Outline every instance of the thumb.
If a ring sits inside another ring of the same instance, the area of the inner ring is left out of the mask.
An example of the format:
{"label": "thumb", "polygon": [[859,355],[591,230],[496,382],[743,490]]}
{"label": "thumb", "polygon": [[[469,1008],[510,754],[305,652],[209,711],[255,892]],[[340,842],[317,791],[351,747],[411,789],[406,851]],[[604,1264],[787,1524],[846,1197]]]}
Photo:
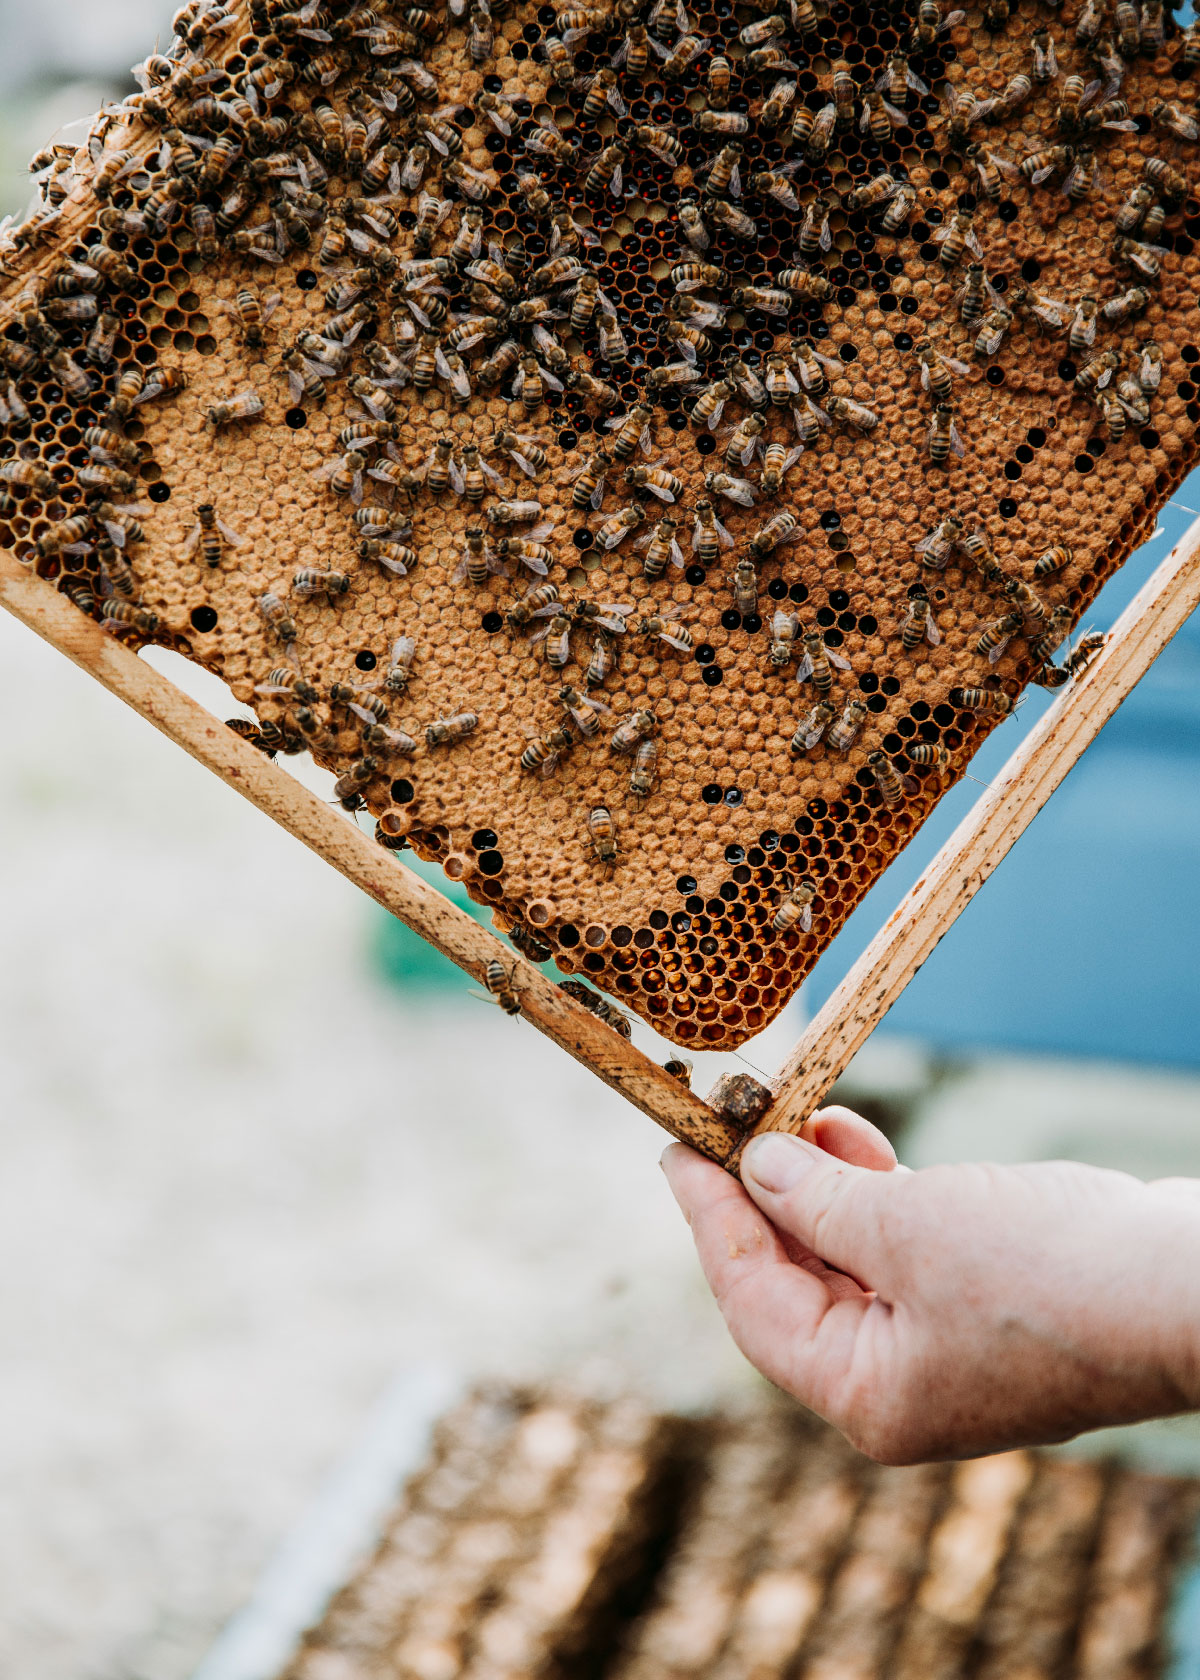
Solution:
{"label": "thumb", "polygon": [[753,1139],[744,1150],[740,1172],[747,1192],[777,1228],[792,1236],[830,1266],[854,1276],[867,1287],[873,1287],[864,1273],[876,1253],[882,1198],[902,1180],[896,1175],[850,1164],[790,1133],[766,1132]]}

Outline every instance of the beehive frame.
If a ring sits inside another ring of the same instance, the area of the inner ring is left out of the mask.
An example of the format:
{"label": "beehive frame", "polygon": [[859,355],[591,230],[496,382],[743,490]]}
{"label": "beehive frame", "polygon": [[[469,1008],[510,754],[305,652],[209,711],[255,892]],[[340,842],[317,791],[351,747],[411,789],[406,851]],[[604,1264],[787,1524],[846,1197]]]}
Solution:
{"label": "beehive frame", "polygon": [[[379,14],[347,0],[189,0],[175,19],[173,48],[138,67],[143,92],[96,119],[84,147],[53,146],[36,163],[46,207],[0,237],[0,526],[6,603],[473,972],[498,963],[511,1002],[677,1133],[732,1161],[741,1132],[564,995],[313,801],[253,752],[310,748],[347,808],[373,811],[380,842],[436,859],[532,951],[607,989],[684,1048],[728,1049],[764,1027],[1029,681],[1068,688],[804,1037],[760,1125],[797,1123],[1194,602],[1191,536],[1129,611],[1102,654],[1052,656],[1196,457],[1200,205],[1180,151],[1200,138],[1200,120],[1175,102],[1200,53],[1154,0],[1095,0],[1022,20],[1005,0],[946,17],[936,0],[868,5],[658,0],[587,9],[496,0]],[[224,731],[136,662],[135,647],[156,639],[217,672],[259,716]],[[503,561],[542,588],[542,636]],[[730,574],[704,508],[729,518]],[[691,565],[671,538],[696,520]],[[489,449],[514,482],[481,476]],[[721,407],[738,422],[717,456]]]}

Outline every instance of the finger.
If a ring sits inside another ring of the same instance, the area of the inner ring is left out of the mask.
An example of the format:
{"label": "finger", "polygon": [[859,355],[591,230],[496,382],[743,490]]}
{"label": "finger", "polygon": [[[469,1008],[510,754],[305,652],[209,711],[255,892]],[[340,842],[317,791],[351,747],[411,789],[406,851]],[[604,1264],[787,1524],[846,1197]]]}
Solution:
{"label": "finger", "polygon": [[877,1254],[884,1199],[908,1181],[895,1173],[876,1172],[840,1160],[801,1138],[787,1134],[766,1132],[751,1140],[743,1153],[741,1172],[745,1188],[770,1221],[795,1238],[830,1265],[859,1279],[865,1288],[879,1287],[871,1278],[872,1264]]}
{"label": "finger", "polygon": [[818,1112],[804,1129],[804,1138],[824,1151],[852,1165],[878,1171],[891,1171],[898,1165],[895,1150],[884,1133],[870,1122],[842,1105],[832,1105]]}
{"label": "finger", "polygon": [[818,1410],[838,1384],[851,1359],[854,1335],[869,1301],[845,1278],[834,1289],[818,1262],[811,1267],[792,1263],[778,1234],[742,1188],[721,1169],[681,1145],[672,1145],[663,1156],[662,1167],[692,1230],[702,1269],[733,1337],[743,1354],[768,1378]]}

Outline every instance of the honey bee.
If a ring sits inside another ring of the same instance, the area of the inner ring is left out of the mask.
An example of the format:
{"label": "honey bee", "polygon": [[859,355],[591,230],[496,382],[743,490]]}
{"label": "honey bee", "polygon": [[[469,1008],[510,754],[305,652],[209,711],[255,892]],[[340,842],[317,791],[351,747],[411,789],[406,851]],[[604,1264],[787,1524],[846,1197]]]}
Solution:
{"label": "honey bee", "polygon": [[998,716],[1006,717],[1013,708],[1012,699],[998,690],[988,689],[950,689],[950,705],[959,707],[966,712],[997,712]]}
{"label": "honey bee", "polygon": [[776,932],[787,932],[798,927],[802,933],[811,932],[812,914],[811,906],[817,892],[817,884],[812,878],[806,876],[790,889],[782,899],[773,919],[772,926]]}
{"label": "honey bee", "polygon": [[[210,405],[205,412],[206,423],[211,431],[215,431],[226,425],[255,419],[265,411],[262,400],[252,388],[246,388],[226,400]],[[145,399],[146,393],[144,388],[139,400]]]}
{"label": "honey bee", "polygon": [[159,621],[156,613],[126,601],[114,601],[110,599],[102,604],[101,628],[120,634],[131,630],[145,637],[153,637],[157,632]]}
{"label": "honey bee", "polygon": [[58,495],[59,485],[52,475],[32,462],[21,459],[11,459],[0,463],[0,482],[13,488],[45,499]]}
{"label": "honey bee", "polygon": [[[620,197],[623,185],[623,169],[628,157],[626,149],[622,144],[614,142],[602,149],[596,156],[584,179],[584,192],[601,196],[609,192],[614,197]],[[572,157],[575,148],[569,147]]]}
{"label": "honey bee", "polygon": [[307,567],[296,570],[293,579],[292,592],[302,598],[310,598],[324,594],[331,605],[340,596],[348,592],[351,582],[350,576],[335,570]]}
{"label": "honey bee", "polygon": [[918,792],[916,779],[899,771],[889,757],[879,749],[868,755],[867,768],[872,776],[885,804],[889,809],[896,810],[903,806],[906,796]]}
{"label": "honey bee", "polygon": [[486,542],[483,530],[473,525],[464,532],[465,544],[461,560],[452,577],[452,582],[457,583],[467,580],[476,587],[485,585],[490,575],[508,576],[507,571]]}
{"label": "honey bee", "polygon": [[1145,280],[1156,281],[1160,278],[1162,249],[1127,237],[1119,237],[1113,240],[1113,259],[1132,268]]}
{"label": "honey bee", "polygon": [[1090,397],[1107,387],[1120,364],[1120,357],[1110,349],[1091,358],[1076,374],[1074,384],[1077,391],[1082,395]]}
{"label": "honey bee", "polygon": [[937,465],[946,465],[951,452],[961,458],[965,452],[965,446],[956,425],[952,408],[947,404],[940,403],[935,408],[928,432],[928,445],[930,458]]}
{"label": "honey bee", "polygon": [[603,501],[605,478],[613,459],[605,450],[598,448],[585,461],[576,478],[572,495],[572,505],[578,509],[598,510]]}
{"label": "honey bee", "polygon": [[564,686],[559,690],[558,700],[584,739],[591,740],[598,733],[601,715],[609,714],[610,709],[596,697],[584,694],[574,687]]}
{"label": "honey bee", "polygon": [[796,301],[803,304],[826,303],[833,295],[832,283],[823,275],[800,269],[787,269],[778,275],[779,285],[791,293]]}
{"label": "honey bee", "polygon": [[751,554],[759,564],[781,547],[797,540],[801,533],[799,520],[796,514],[788,509],[783,509],[772,516],[749,540],[748,547]]}
{"label": "honey bee", "polygon": [[287,697],[306,705],[316,705],[320,698],[318,689],[304,679],[298,671],[291,666],[280,666],[269,671],[266,682],[255,685],[255,693],[270,697]]}
{"label": "honey bee", "polygon": [[825,743],[833,750],[848,754],[869,714],[869,709],[866,703],[858,698],[851,698],[846,703],[840,718],[829,728]]}
{"label": "honey bee", "polygon": [[505,537],[499,540],[496,545],[496,555],[502,559],[515,558],[530,571],[539,576],[546,576],[553,559],[552,552],[539,542],[526,538],[522,539]]}
{"label": "honey bee", "polygon": [[959,210],[955,212],[947,223],[933,232],[933,242],[940,245],[939,257],[942,265],[948,269],[955,267],[962,260],[964,253],[968,251],[978,260],[982,260],[983,252],[978,237],[974,231],[974,211]]}
{"label": "honey bee", "polygon": [[552,584],[533,584],[521,599],[511,605],[505,615],[505,624],[510,630],[526,628],[540,612],[544,608],[554,605],[559,599],[557,587]]}
{"label": "honey bee", "polygon": [[786,357],[782,353],[776,352],[766,356],[766,391],[771,404],[780,407],[787,406],[800,391],[799,383],[788,365]]}
{"label": "honey bee", "polygon": [[643,565],[645,577],[652,580],[662,576],[668,563],[680,570],[684,564],[683,554],[676,539],[678,522],[666,514],[650,535],[639,540],[638,546],[646,549]]}
{"label": "honey bee", "polygon": [[798,235],[798,249],[801,256],[812,259],[818,251],[825,252],[830,250],[832,242],[830,227],[831,202],[819,194],[805,208]]}
{"label": "honey bee", "polygon": [[646,515],[644,508],[635,504],[620,510],[604,522],[595,532],[596,541],[603,550],[610,551],[616,547],[645,521]]}
{"label": "honey bee", "polygon": [[547,459],[545,451],[531,438],[502,427],[494,433],[489,448],[506,455],[528,478],[536,478],[546,465]]}
{"label": "honey bee", "polygon": [[1103,634],[1093,632],[1083,636],[1075,649],[1068,656],[1064,664],[1068,677],[1078,676],[1104,644],[1106,639]]}
{"label": "honey bee", "polygon": [[731,87],[731,67],[728,59],[722,54],[717,54],[710,59],[706,72],[705,87],[709,106],[715,110],[722,110],[727,106]]}
{"label": "honey bee", "polygon": [[597,806],[590,811],[587,820],[588,831],[596,858],[611,871],[616,865],[618,854],[615,825],[607,806]]}
{"label": "honey bee", "polygon": [[[756,239],[759,231],[756,222],[742,210],[723,199],[710,198],[705,200],[704,211],[710,222],[734,238],[747,241]],[[751,293],[762,288],[746,288]],[[712,306],[707,306],[707,312],[711,312]],[[747,307],[756,307],[748,302]]]}
{"label": "honey bee", "polygon": [[893,105],[903,111],[908,111],[913,91],[922,96],[928,93],[928,87],[909,67],[907,54],[900,52],[894,52],[874,85]]}
{"label": "honey bee", "polygon": [[1116,325],[1135,318],[1145,312],[1151,301],[1151,295],[1145,287],[1135,286],[1105,302],[1102,313],[1106,322]]}
{"label": "honey bee", "polygon": [[479,721],[477,713],[470,711],[465,711],[442,718],[436,719],[427,726],[425,734],[427,747],[431,750],[439,747],[459,744],[476,729]]}
{"label": "honey bee", "polygon": [[34,546],[40,558],[47,559],[50,555],[64,552],[82,552],[92,547],[93,522],[89,513],[56,522],[47,534],[35,542]]}
{"label": "honey bee", "polygon": [[637,634],[644,637],[659,640],[681,653],[690,653],[694,644],[693,638],[684,620],[696,617],[697,608],[670,602],[660,612],[642,617],[638,623]]}
{"label": "honey bee", "polygon": [[571,53],[565,41],[554,35],[545,37],[546,62],[550,65],[552,77],[559,86],[566,87],[574,80],[574,65]]}
{"label": "honey bee", "polygon": [[1023,621],[1019,614],[1007,614],[987,624],[975,644],[975,651],[981,655],[986,655],[991,664],[997,663],[1004,653],[1012,637],[1020,631]]}
{"label": "honey bee", "polygon": [[1189,184],[1185,175],[1161,159],[1153,157],[1145,160],[1143,167],[1143,180],[1157,190],[1168,203],[1174,205],[1180,203],[1188,194]]}
{"label": "honey bee", "polygon": [[1032,185],[1036,186],[1048,179],[1056,170],[1068,168],[1074,157],[1073,148],[1063,145],[1055,145],[1035,150],[1027,155],[1018,166],[1019,174]]}
{"label": "honey bee", "polygon": [[763,467],[760,479],[760,486],[765,496],[775,498],[781,493],[787,474],[799,459],[802,453],[802,447],[787,449],[782,443],[772,442],[763,452]]}
{"label": "honey bee", "polygon": [[206,566],[213,568],[219,567],[223,557],[223,541],[234,547],[242,546],[244,540],[218,516],[213,504],[207,502],[196,505],[197,521],[184,547],[185,554],[190,555],[199,547]]}
{"label": "honey bee", "polygon": [[743,618],[757,614],[759,578],[754,561],[748,557],[743,557],[736,565],[729,579],[735,609]]}
{"label": "honey bee", "polygon": [[932,647],[939,645],[942,637],[933,615],[932,602],[922,585],[914,585],[910,595],[908,609],[900,628],[902,645],[906,652],[912,653],[925,641]]}
{"label": "honey bee", "polygon": [[[505,500],[496,503],[487,510],[488,521],[495,526],[503,527],[542,520],[543,510],[540,504],[533,500]],[[538,530],[549,532],[549,525],[539,524]]]}
{"label": "honey bee", "polygon": [[703,479],[704,489],[712,495],[720,496],[746,507],[752,506],[755,499],[755,487],[743,478],[733,476],[722,473],[707,473]]}
{"label": "honey bee", "polygon": [[1000,349],[1005,335],[1012,326],[1014,319],[1012,311],[1002,307],[990,311],[977,324],[977,331],[974,343],[974,356],[979,359],[985,359],[996,354]]}
{"label": "honey bee", "polygon": [[120,318],[110,310],[104,310],[99,314],[87,341],[85,353],[88,361],[98,368],[107,369],[113,365],[115,358],[114,347],[116,337],[120,329]]}
{"label": "honey bee", "polygon": [[690,417],[695,425],[705,425],[709,431],[716,431],[726,403],[736,394],[736,387],[730,379],[723,377],[714,381],[704,388],[690,410]]}
{"label": "honey bee", "polygon": [[1039,664],[1050,662],[1055,651],[1066,635],[1070,624],[1071,610],[1065,604],[1054,608],[1044,621],[1044,626],[1036,637],[1030,640],[1029,649],[1030,656]]}
{"label": "honey bee", "polygon": [[716,515],[711,502],[705,497],[695,503],[692,548],[701,566],[709,567],[717,562],[721,548],[732,548],[734,540]]}
{"label": "honey bee", "polygon": [[923,339],[913,346],[921,368],[921,385],[923,390],[931,394],[937,402],[948,403],[952,396],[954,375],[964,376],[970,371],[966,364],[944,354],[928,339]]}
{"label": "honey bee", "polygon": [[797,669],[797,681],[811,681],[818,697],[827,700],[833,685],[833,668],[843,671],[851,671],[851,665],[843,656],[828,647],[819,630],[804,633],[803,639],[805,650]]}
{"label": "honey bee", "polygon": [[418,562],[419,556],[412,548],[398,542],[365,537],[359,544],[359,553],[361,558],[375,561],[394,576],[405,576]]}
{"label": "honey bee", "polygon": [[648,490],[663,502],[674,503],[683,492],[683,483],[679,478],[660,466],[632,466],[625,469],[623,479],[625,484],[633,488]]}
{"label": "honey bee", "polygon": [[851,399],[838,396],[829,396],[825,403],[825,410],[831,418],[842,421],[852,426],[859,432],[865,432],[874,428],[880,420],[877,413]]}
{"label": "honey bee", "polygon": [[783,670],[791,661],[795,648],[795,638],[799,623],[797,615],[778,609],[774,614],[771,621],[771,639],[768,650],[768,662],[772,670]]}
{"label": "honey bee", "polygon": [[816,747],[835,717],[834,709],[823,700],[818,700],[801,721],[792,737],[789,750],[793,756],[797,756]]}
{"label": "honey bee", "polygon": [[548,779],[564,754],[575,744],[575,738],[571,730],[563,726],[550,731],[540,738],[530,740],[519,760],[521,768],[529,773],[535,773],[542,779]]}
{"label": "honey bee", "polygon": [[297,628],[284,603],[275,593],[269,591],[256,598],[256,604],[267,624],[284,645],[289,645],[297,639]]}
{"label": "honey bee", "polygon": [[630,714],[620,723],[611,738],[610,744],[613,751],[624,756],[634,754],[646,740],[652,738],[657,729],[657,718],[653,710],[643,709]]}
{"label": "honey bee", "polygon": [[573,980],[559,981],[559,988],[627,1040],[632,1036],[629,1019],[605,999],[592,992],[581,982]]}
{"label": "honey bee", "polygon": [[1162,365],[1162,352],[1160,346],[1154,341],[1145,341],[1141,348],[1141,356],[1136,376],[1142,389],[1148,393],[1156,391],[1160,385]]}
{"label": "honey bee", "polygon": [[756,451],[759,439],[765,428],[766,423],[762,415],[751,413],[729,431],[725,455],[726,464],[732,467],[736,465],[748,465]]}

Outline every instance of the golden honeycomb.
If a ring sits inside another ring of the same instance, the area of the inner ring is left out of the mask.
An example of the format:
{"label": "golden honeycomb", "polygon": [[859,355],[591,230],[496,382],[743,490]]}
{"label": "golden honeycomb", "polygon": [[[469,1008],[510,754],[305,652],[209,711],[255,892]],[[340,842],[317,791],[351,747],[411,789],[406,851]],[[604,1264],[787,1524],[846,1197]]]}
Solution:
{"label": "golden honeycomb", "polygon": [[[43,206],[2,236],[0,538],[131,646],[157,640],[220,674],[258,720],[237,725],[267,751],[311,749],[348,807],[373,814],[381,843],[438,860],[531,954],[600,987],[682,1046],[733,1047],[766,1025],[1030,679],[1061,685],[1088,652],[1053,655],[1195,459],[1200,347],[1190,81],[1200,50],[1152,0],[942,12],[934,0],[890,6],[620,0],[594,8],[497,4],[369,11],[349,0],[190,4],[177,15],[171,49],[137,67],[142,92],[97,117],[84,147],[53,147],[35,161]],[[491,516],[520,500],[541,510],[507,527]],[[611,457],[596,508],[589,497],[599,449]],[[637,528],[606,546],[627,507]],[[695,510],[711,503],[731,546]],[[502,540],[531,543],[529,567]]]}

